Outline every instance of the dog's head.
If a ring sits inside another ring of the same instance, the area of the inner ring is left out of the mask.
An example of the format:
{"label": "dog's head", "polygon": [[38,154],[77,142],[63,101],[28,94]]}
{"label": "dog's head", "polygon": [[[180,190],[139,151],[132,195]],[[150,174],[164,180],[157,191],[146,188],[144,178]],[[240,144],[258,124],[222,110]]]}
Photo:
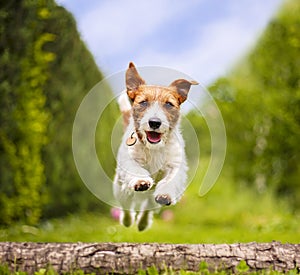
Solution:
{"label": "dog's head", "polygon": [[154,144],[158,148],[166,142],[170,131],[175,127],[178,122],[180,115],[180,106],[187,98],[191,85],[197,85],[198,83],[194,81],[190,81],[183,79],[176,80],[166,87],[165,86],[147,85],[138,73],[133,63],[130,63],[126,73],[126,83],[127,93],[132,102],[132,108],[135,130],[140,140],[149,147],[153,147]]}

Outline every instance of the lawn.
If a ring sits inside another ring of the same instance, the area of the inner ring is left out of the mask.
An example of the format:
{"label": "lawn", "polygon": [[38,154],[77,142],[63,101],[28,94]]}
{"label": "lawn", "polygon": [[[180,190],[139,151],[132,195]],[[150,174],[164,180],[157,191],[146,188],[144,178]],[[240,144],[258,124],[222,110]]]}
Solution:
{"label": "lawn", "polygon": [[135,226],[128,228],[122,226],[110,215],[110,207],[107,206],[106,215],[100,212],[77,214],[75,213],[64,218],[48,220],[43,222],[36,227],[20,224],[7,228],[0,228],[0,241],[27,241],[50,242],[148,242],[175,243],[213,243],[258,242],[269,242],[274,240],[282,242],[300,243],[300,212],[291,212],[287,203],[274,197],[271,191],[260,194],[248,187],[236,187],[229,176],[222,175],[212,190],[202,198],[198,196],[198,175],[188,188],[183,198],[176,206],[168,207],[156,215],[151,228],[143,232],[138,232]]}

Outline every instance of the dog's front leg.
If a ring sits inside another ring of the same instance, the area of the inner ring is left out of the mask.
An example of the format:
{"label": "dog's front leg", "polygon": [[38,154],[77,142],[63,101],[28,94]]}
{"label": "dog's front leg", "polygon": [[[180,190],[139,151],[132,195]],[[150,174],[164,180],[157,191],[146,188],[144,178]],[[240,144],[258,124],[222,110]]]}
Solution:
{"label": "dog's front leg", "polygon": [[175,204],[181,197],[186,188],[187,171],[187,167],[185,163],[178,164],[170,164],[166,166],[164,178],[157,183],[154,194],[156,202],[162,205],[166,205]]}
{"label": "dog's front leg", "polygon": [[153,186],[154,182],[148,171],[144,167],[143,169],[142,161],[136,158],[130,154],[126,147],[119,150],[118,161],[117,172],[119,180],[119,184],[123,185],[123,189],[130,191],[145,191],[149,189]]}
{"label": "dog's front leg", "polygon": [[[113,189],[115,198],[118,200],[122,209],[120,219],[120,223],[128,227],[134,222],[136,215],[136,211],[140,211],[139,207],[141,206],[137,205],[135,193],[139,193],[147,190],[153,186],[153,180],[150,176],[148,171],[144,169],[137,163],[133,160],[129,158],[123,158],[118,164]],[[142,230],[146,228],[146,220],[149,220],[145,218],[140,220],[142,221],[139,230]]]}
{"label": "dog's front leg", "polygon": [[123,188],[128,190],[129,191],[145,191],[149,189],[153,186],[154,182],[152,178],[147,170],[141,168],[137,163],[131,161],[130,165],[130,169],[126,169],[122,168],[119,170],[119,174],[121,183],[123,186]]}

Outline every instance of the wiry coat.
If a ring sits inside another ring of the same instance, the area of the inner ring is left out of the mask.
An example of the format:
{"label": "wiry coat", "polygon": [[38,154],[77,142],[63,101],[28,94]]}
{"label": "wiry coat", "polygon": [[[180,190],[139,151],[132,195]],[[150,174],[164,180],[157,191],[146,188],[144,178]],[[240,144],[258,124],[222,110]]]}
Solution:
{"label": "wiry coat", "polygon": [[127,94],[123,94],[119,99],[119,103],[123,116],[125,127],[125,132],[118,153],[116,174],[113,187],[115,197],[119,202],[122,208],[122,214],[119,221],[126,226],[130,226],[136,218],[139,230],[143,230],[151,224],[152,220],[153,210],[157,209],[164,205],[175,204],[181,197],[186,187],[187,173],[187,167],[183,139],[179,129],[180,115],[180,104],[185,101],[191,85],[198,83],[181,79],[174,81],[169,87],[147,85],[139,75],[134,65],[130,63],[126,76]]}

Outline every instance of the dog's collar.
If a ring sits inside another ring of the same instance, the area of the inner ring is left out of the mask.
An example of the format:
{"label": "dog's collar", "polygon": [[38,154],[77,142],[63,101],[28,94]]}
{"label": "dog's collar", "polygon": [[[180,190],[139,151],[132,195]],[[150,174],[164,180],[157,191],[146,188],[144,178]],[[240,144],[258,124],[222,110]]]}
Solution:
{"label": "dog's collar", "polygon": [[129,146],[133,146],[137,141],[136,133],[134,132],[132,132],[132,133],[128,139],[126,141],[126,145]]}

